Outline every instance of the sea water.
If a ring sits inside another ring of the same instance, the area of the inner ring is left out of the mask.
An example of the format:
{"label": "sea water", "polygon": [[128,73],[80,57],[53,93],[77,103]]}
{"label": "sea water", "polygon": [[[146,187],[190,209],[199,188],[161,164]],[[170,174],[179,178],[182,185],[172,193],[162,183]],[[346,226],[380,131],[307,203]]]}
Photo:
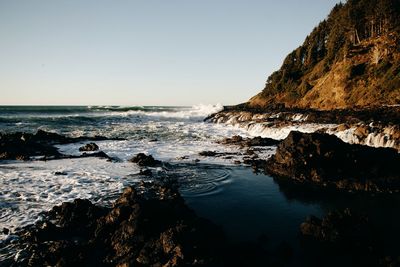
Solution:
{"label": "sea water", "polygon": [[[96,158],[68,159],[45,161],[4,161],[0,163],[0,229],[7,228],[12,232],[16,229],[33,223],[42,218],[42,214],[56,205],[79,198],[85,198],[101,205],[110,205],[127,185],[133,185],[142,180],[155,180],[165,178],[173,178],[179,182],[180,190],[186,202],[199,215],[206,218],[223,227],[228,238],[233,242],[252,241],[265,235],[274,245],[285,241],[295,247],[298,240],[299,226],[310,213],[321,217],[326,210],[354,206],[364,211],[376,210],[376,200],[369,198],[358,202],[352,198],[330,198],[312,197],[296,193],[275,181],[272,177],[262,174],[255,174],[249,166],[233,164],[247,155],[244,150],[236,146],[221,145],[217,141],[234,135],[255,136],[254,131],[228,125],[203,122],[205,117],[222,109],[222,105],[200,105],[191,107],[161,107],[81,106],[0,106],[0,132],[35,132],[40,129],[74,137],[99,135],[118,140],[108,140],[96,142],[101,150],[118,160],[114,162]],[[140,167],[127,160],[138,153],[147,153],[164,162],[164,167],[152,168],[153,177],[147,177],[140,174]],[[62,153],[73,155],[80,155],[79,149],[85,142],[57,146]],[[275,147],[254,148],[261,158],[267,158],[274,153]],[[222,157],[203,157],[198,154],[202,151],[228,152],[230,156]],[[386,205],[383,212],[379,216],[391,214],[390,206]],[[2,233],[0,240],[8,237]]]}

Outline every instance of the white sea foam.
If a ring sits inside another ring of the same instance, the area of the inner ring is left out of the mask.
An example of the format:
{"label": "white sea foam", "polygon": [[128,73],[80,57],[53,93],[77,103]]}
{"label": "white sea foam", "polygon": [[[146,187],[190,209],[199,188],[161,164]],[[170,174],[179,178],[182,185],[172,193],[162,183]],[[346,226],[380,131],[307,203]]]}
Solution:
{"label": "white sea foam", "polygon": [[393,137],[394,131],[392,127],[388,127],[384,128],[379,131],[369,133],[365,136],[358,136],[356,133],[357,127],[352,127],[347,129],[340,131],[333,129],[328,129],[327,133],[335,135],[344,141],[348,143],[355,144],[361,144],[370,146],[375,147],[390,147],[398,149],[398,141]]}
{"label": "white sea foam", "polygon": [[[57,160],[45,162],[20,162],[0,165],[1,187],[0,195],[2,211],[0,217],[1,226],[12,229],[18,226],[24,226],[37,220],[40,213],[66,201],[70,201],[76,198],[86,198],[96,202],[106,202],[113,195],[117,194],[128,184],[135,182],[135,178],[129,176],[139,172],[139,168],[136,165],[127,163],[112,163],[102,159],[88,158],[83,159],[79,159]],[[63,175],[55,175],[58,171]]]}
{"label": "white sea foam", "polygon": [[[76,198],[87,198],[95,202],[106,202],[117,197],[119,192],[128,184],[137,182],[139,169],[137,165],[126,161],[130,158],[140,152],[153,155],[157,159],[173,163],[203,163],[222,164],[226,166],[232,165],[234,160],[242,160],[244,156],[237,148],[218,144],[214,141],[234,135],[250,136],[246,130],[227,125],[205,123],[199,118],[216,111],[222,106],[199,106],[177,111],[173,116],[180,114],[187,114],[179,120],[174,117],[167,119],[157,119],[148,115],[139,121],[112,122],[99,125],[87,125],[61,129],[71,135],[103,135],[124,137],[128,140],[121,141],[109,140],[96,142],[102,151],[113,157],[119,158],[122,162],[109,162],[103,159],[90,158],[57,160],[44,162],[16,162],[0,164],[0,226],[12,229],[37,221],[39,213],[65,201],[71,201]],[[85,143],[77,143],[58,146],[61,152],[67,154],[78,155],[80,146]],[[233,153],[232,158],[220,157],[203,157],[198,155],[202,151],[212,151]],[[259,153],[261,157],[269,157],[273,152],[273,148]],[[188,186],[187,192],[192,192]],[[59,172],[64,175],[55,175]]]}

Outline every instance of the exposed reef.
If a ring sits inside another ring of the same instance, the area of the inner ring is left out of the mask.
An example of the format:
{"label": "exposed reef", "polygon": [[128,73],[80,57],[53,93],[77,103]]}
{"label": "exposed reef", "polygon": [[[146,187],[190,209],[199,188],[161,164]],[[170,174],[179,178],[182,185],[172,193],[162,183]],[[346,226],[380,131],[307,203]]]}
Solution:
{"label": "exposed reef", "polygon": [[387,192],[400,192],[400,156],[396,150],[388,148],[374,148],[358,145],[352,145],[345,143],[335,136],[319,133],[304,133],[292,131],[284,141],[279,144],[275,155],[266,161],[265,166],[266,171],[271,174],[293,180],[295,182],[317,185],[322,187],[338,189],[348,191]]}
{"label": "exposed reef", "polygon": [[143,153],[140,153],[130,159],[129,160],[130,162],[138,164],[139,166],[146,167],[158,167],[162,166],[162,162],[158,160],[155,160],[153,156],[151,155],[147,155]]}
{"label": "exposed reef", "polygon": [[[16,133],[0,133],[0,160],[30,160],[34,159],[41,160],[45,160],[69,158],[92,157],[98,157],[112,159],[102,151],[94,153],[84,153],[78,156],[66,155],[60,153],[55,145],[66,144],[91,140],[90,141],[110,140],[107,138],[102,136],[86,137],[68,137],[55,133],[47,132],[39,129],[36,134],[18,132]],[[79,150],[82,151],[93,151],[98,150],[98,145],[91,143]]]}
{"label": "exposed reef", "polygon": [[171,185],[164,185],[143,183],[137,188],[127,187],[111,208],[99,207],[86,200],[78,199],[71,203],[64,203],[60,206],[54,207],[47,215],[47,219],[35,225],[26,228],[15,234],[20,237],[17,242],[22,249],[9,263],[10,266],[154,266],[214,266],[219,263],[224,237],[220,228],[207,221],[196,216],[194,212],[187,207],[176,189]]}
{"label": "exposed reef", "polygon": [[220,144],[229,145],[238,145],[242,147],[265,146],[273,146],[277,145],[280,141],[275,139],[258,137],[250,138],[244,138],[241,136],[237,135],[230,138],[224,138],[223,140],[219,141]]}
{"label": "exposed reef", "polygon": [[384,107],[372,109],[356,110],[340,110],[322,111],[306,109],[289,109],[278,107],[267,109],[254,109],[239,105],[234,107],[227,107],[222,111],[207,117],[206,121],[217,123],[223,123],[246,129],[254,136],[271,137],[275,139],[284,139],[292,130],[296,130],[304,132],[313,132],[318,131],[336,135],[345,142],[353,144],[362,144],[374,147],[391,147],[400,150],[400,107]]}

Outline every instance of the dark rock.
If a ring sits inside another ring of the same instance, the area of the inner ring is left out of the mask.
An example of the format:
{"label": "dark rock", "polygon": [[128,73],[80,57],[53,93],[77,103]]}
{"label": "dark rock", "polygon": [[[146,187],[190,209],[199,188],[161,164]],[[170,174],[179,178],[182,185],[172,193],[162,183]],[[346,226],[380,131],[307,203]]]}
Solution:
{"label": "dark rock", "polygon": [[250,146],[273,146],[279,144],[280,141],[278,140],[273,139],[269,138],[255,137],[251,139],[248,139],[247,141],[247,145]]}
{"label": "dark rock", "polygon": [[273,146],[277,145],[281,141],[275,139],[258,137],[250,138],[244,138],[240,136],[236,135],[237,136],[233,136],[230,138],[226,138],[220,141],[219,143],[229,145],[237,145],[245,147],[260,146]]}
{"label": "dark rock", "polygon": [[99,150],[99,148],[97,144],[93,143],[89,143],[79,148],[79,151],[95,151]]}
{"label": "dark rock", "polygon": [[264,170],[266,165],[266,161],[261,159],[253,158],[245,158],[243,161],[243,163],[251,166],[255,172],[258,172]]}
{"label": "dark rock", "polygon": [[87,140],[107,140],[106,137],[99,136],[89,137],[75,137],[77,138],[68,137],[55,133],[47,132],[39,129],[36,134],[18,132],[5,134],[6,133],[0,133],[0,160],[28,160],[33,158],[31,157],[42,157],[39,159],[45,160],[65,158],[65,155],[62,155],[54,145],[59,144],[64,144],[84,141]]}
{"label": "dark rock", "polygon": [[3,134],[0,133],[0,159],[7,160],[27,160],[35,156],[41,156],[56,157],[61,155],[56,148],[49,144],[45,142],[40,142],[36,140],[34,135],[30,134],[21,133]]}
{"label": "dark rock", "polygon": [[100,152],[90,153],[83,153],[82,155],[78,156],[77,157],[77,158],[88,157],[93,157],[104,158],[109,160],[113,160],[113,158],[109,156],[104,152],[102,151],[98,151]]}
{"label": "dark rock", "polygon": [[[370,240],[364,240],[372,237],[372,231],[369,227],[367,217],[353,214],[348,208],[343,211],[339,211],[329,212],[322,220],[314,216],[309,216],[304,223],[301,224],[300,228],[302,235],[310,237],[320,241],[345,244],[350,245],[366,245],[372,241]],[[359,242],[359,244],[354,244],[354,242]]]}
{"label": "dark rock", "polygon": [[[302,235],[303,249],[308,250],[311,254],[315,254],[316,262],[320,262],[321,258],[325,261],[333,261],[327,266],[338,266],[338,264],[345,266],[379,266],[379,263],[386,253],[382,251],[382,244],[377,233],[369,221],[367,217],[356,214],[348,209],[337,211],[330,211],[321,219],[314,216],[309,216],[304,223],[301,224],[300,231]],[[316,266],[320,266],[318,263]]]}
{"label": "dark rock", "polygon": [[139,174],[141,175],[148,176],[152,176],[152,171],[149,169],[143,169],[145,170],[140,170]]}
{"label": "dark rock", "polygon": [[155,167],[162,166],[162,162],[158,160],[155,160],[153,156],[151,155],[147,155],[143,153],[140,153],[138,154],[129,160],[129,161],[137,164],[140,166]]}
{"label": "dark rock", "polygon": [[[361,122],[368,124],[372,122],[377,123],[377,122],[385,124],[400,125],[400,106],[385,106],[366,108],[323,110],[301,108],[290,108],[280,105],[270,106],[262,108],[251,107],[245,104],[240,105],[232,106],[224,106],[224,110],[211,115],[204,120],[207,121],[215,121],[215,118],[220,117],[225,117],[224,115],[233,113],[248,112],[253,115],[275,114],[279,113],[283,115],[282,117],[276,118],[275,122],[284,119],[285,121],[290,120],[290,117],[297,114],[303,114],[305,119],[304,121],[310,123],[322,123],[337,124],[348,123],[353,124]],[[230,118],[226,117],[220,122],[225,122]]]}
{"label": "dark rock", "polygon": [[225,152],[207,151],[203,151],[199,153],[200,156],[207,157],[224,157],[226,159],[231,159],[233,155],[240,155],[240,153],[232,152]]}
{"label": "dark rock", "polygon": [[387,192],[395,192],[400,191],[400,157],[396,150],[388,148],[375,148],[358,145],[352,145],[345,143],[335,136],[318,133],[309,133],[291,132],[289,135],[278,147],[275,155],[270,158],[265,166],[266,170],[271,174],[292,179],[298,182],[310,183],[329,188],[335,188],[350,191]]}
{"label": "dark rock", "polygon": [[78,199],[71,203],[64,203],[60,206],[55,207],[48,213],[48,217],[53,223],[46,221],[26,228],[19,232],[21,247],[25,247],[26,260],[17,264],[19,266],[137,266],[189,266],[193,265],[214,266],[218,263],[224,238],[220,228],[205,220],[198,217],[185,204],[178,192],[172,185],[167,187],[151,183],[141,183],[140,190],[131,187],[127,187],[111,209],[95,206],[87,200]]}
{"label": "dark rock", "polygon": [[2,233],[6,235],[8,235],[10,232],[11,231],[7,228],[3,228]]}
{"label": "dark rock", "polygon": [[58,176],[67,175],[67,173],[66,172],[62,172],[56,171],[58,172],[53,173]]}
{"label": "dark rock", "polygon": [[214,151],[203,151],[199,153],[200,156],[209,157],[214,157],[219,154],[220,153],[218,153]]}

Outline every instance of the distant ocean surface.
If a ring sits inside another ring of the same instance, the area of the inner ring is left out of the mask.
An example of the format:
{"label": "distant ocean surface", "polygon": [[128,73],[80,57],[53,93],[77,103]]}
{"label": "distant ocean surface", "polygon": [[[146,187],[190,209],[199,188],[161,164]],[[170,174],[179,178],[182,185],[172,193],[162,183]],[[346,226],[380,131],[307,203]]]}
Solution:
{"label": "distant ocean surface", "polygon": [[[74,137],[99,135],[111,138],[122,138],[126,140],[109,140],[96,142],[102,151],[120,160],[113,163],[99,158],[69,159],[45,161],[8,161],[0,163],[0,229],[7,228],[13,231],[18,227],[25,226],[41,219],[42,213],[65,201],[71,201],[76,198],[86,198],[95,203],[109,205],[127,185],[133,185],[142,180],[154,180],[166,178],[178,179],[180,186],[180,190],[188,205],[194,209],[198,215],[205,217],[222,226],[231,240],[235,242],[255,240],[261,236],[267,236],[273,245],[288,241],[293,247],[298,246],[298,227],[309,214],[321,215],[329,208],[353,205],[366,208],[369,200],[317,199],[295,194],[283,184],[264,174],[256,174],[247,166],[234,164],[234,160],[243,160],[244,153],[236,147],[221,145],[216,141],[235,135],[252,136],[242,128],[221,124],[208,123],[203,121],[207,116],[222,109],[222,105],[200,105],[189,107],[139,106],[128,107],[118,106],[0,106],[0,132],[35,132],[40,129]],[[153,176],[148,178],[140,174],[140,167],[127,161],[138,153],[152,154],[156,159],[169,163],[164,167],[152,168]],[[76,143],[58,146],[59,150],[65,154],[80,155],[79,148],[85,143]],[[225,157],[203,157],[198,154],[202,151],[230,152],[233,156]],[[276,147],[258,148],[257,154],[265,158],[274,153]],[[0,262],[12,252],[0,252]],[[0,242],[9,236],[0,234]],[[56,175],[57,171],[64,175]]]}

